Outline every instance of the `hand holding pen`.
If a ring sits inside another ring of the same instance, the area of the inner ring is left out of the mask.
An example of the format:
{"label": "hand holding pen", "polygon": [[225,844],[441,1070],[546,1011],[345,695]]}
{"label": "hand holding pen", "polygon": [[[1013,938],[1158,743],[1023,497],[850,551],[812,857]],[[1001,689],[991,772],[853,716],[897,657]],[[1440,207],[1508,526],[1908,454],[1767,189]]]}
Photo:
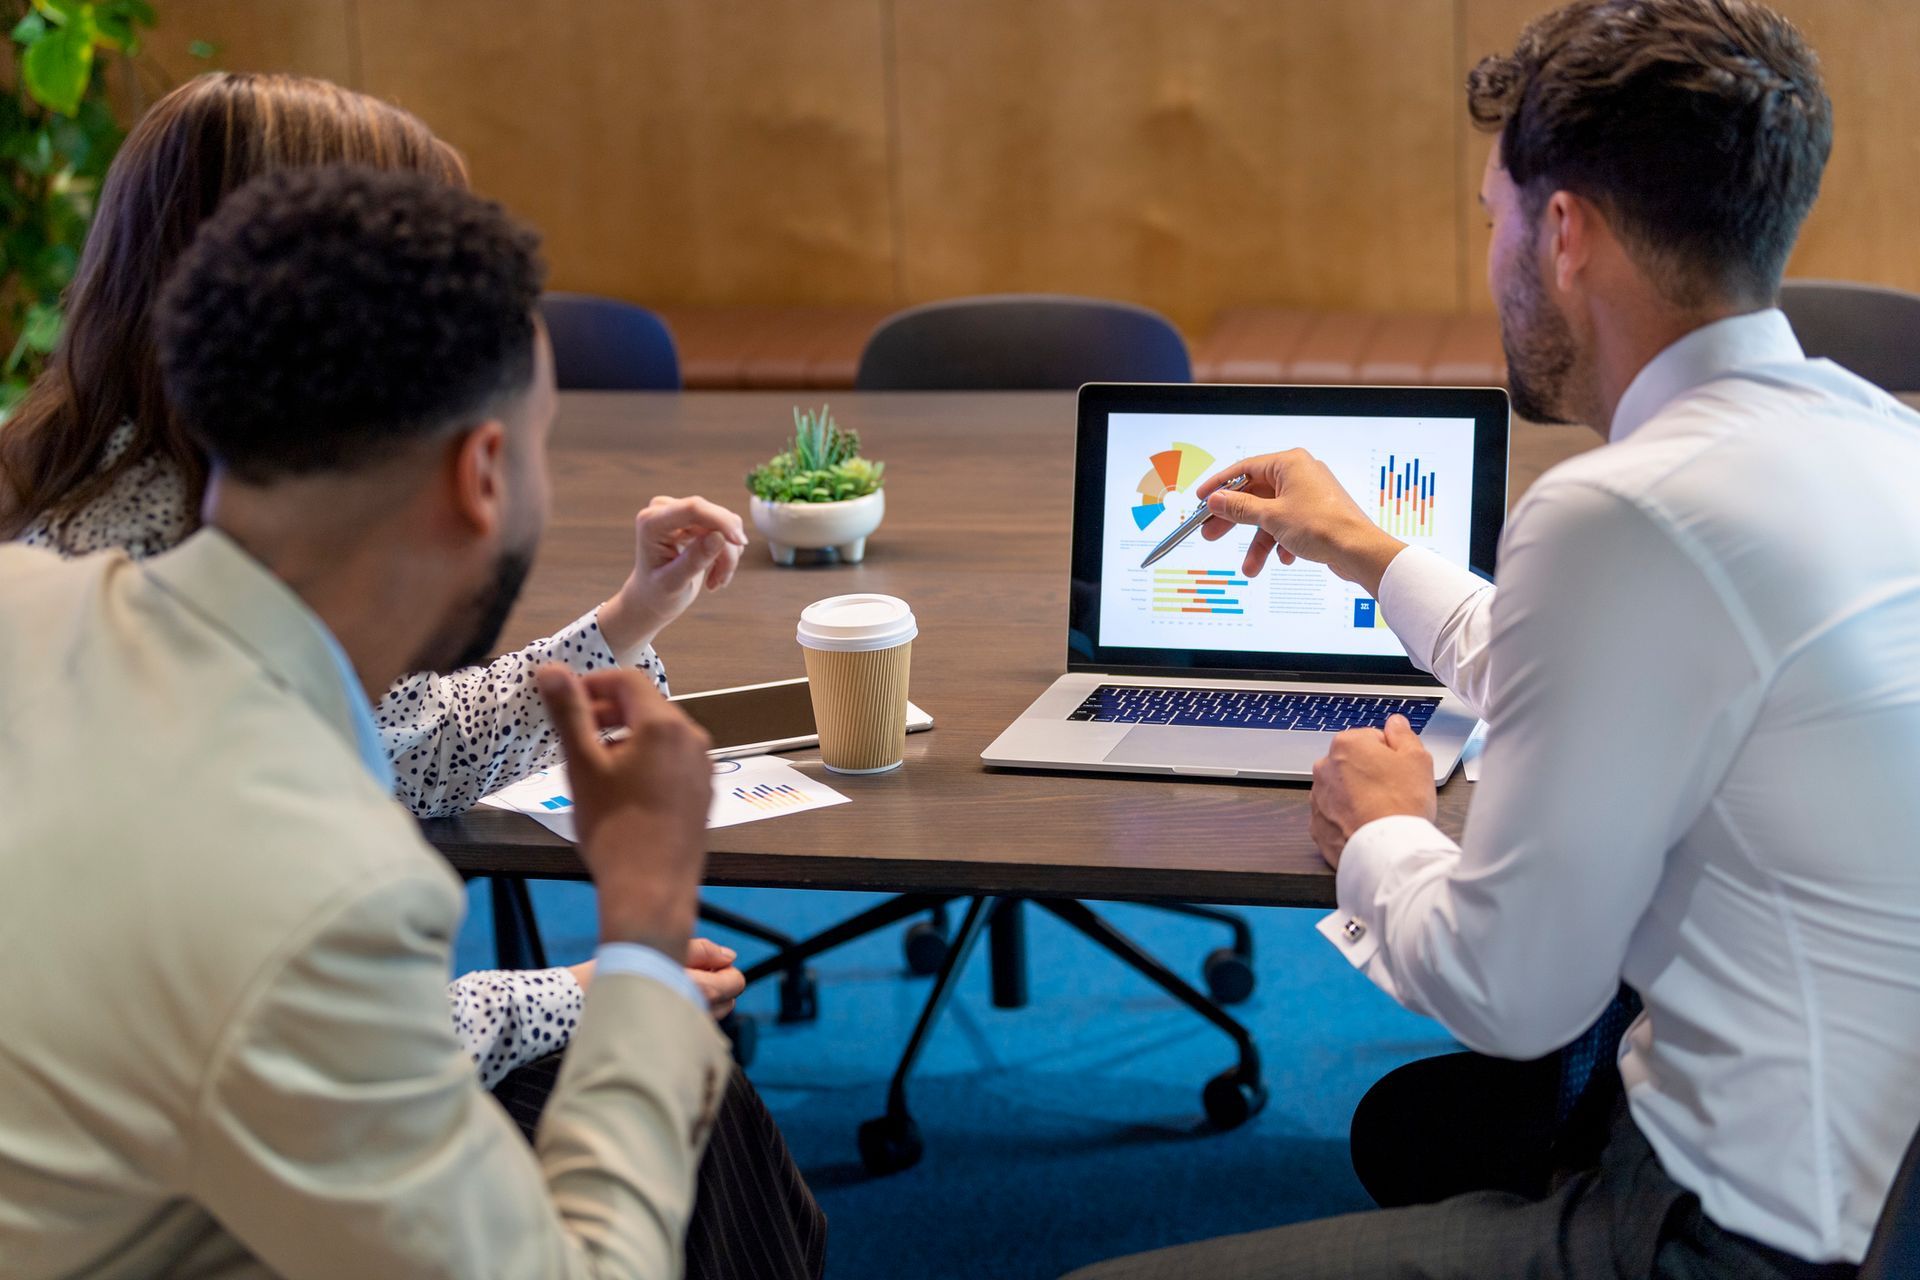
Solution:
{"label": "hand holding pen", "polygon": [[[1185,519],[1148,553],[1140,567],[1147,568],[1163,558],[1210,519],[1211,515],[1204,501],[1190,516]],[[1220,490],[1237,490],[1248,484],[1248,477],[1243,474],[1234,477],[1217,486]]]}
{"label": "hand holding pen", "polygon": [[1386,567],[1407,545],[1380,530],[1325,464],[1302,449],[1243,459],[1209,477],[1194,490],[1203,503],[1202,536],[1215,542],[1242,524],[1256,529],[1243,561],[1243,571],[1249,578],[1259,574],[1270,553],[1289,566],[1297,557],[1327,565],[1337,575],[1376,595]]}

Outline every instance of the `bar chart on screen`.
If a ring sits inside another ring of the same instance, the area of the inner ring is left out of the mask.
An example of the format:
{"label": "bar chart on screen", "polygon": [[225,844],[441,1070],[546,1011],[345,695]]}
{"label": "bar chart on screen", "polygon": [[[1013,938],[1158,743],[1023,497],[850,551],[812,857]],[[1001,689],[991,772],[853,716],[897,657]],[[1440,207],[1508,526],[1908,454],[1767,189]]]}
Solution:
{"label": "bar chart on screen", "polygon": [[1438,489],[1436,472],[1419,457],[1407,458],[1389,453],[1380,466],[1378,496],[1373,515],[1381,528],[1395,537],[1429,539],[1436,537]]}
{"label": "bar chart on screen", "polygon": [[1245,615],[1246,610],[1246,591],[1250,584],[1247,579],[1229,569],[1155,569],[1152,579],[1152,611],[1158,613],[1207,614],[1227,616]]}

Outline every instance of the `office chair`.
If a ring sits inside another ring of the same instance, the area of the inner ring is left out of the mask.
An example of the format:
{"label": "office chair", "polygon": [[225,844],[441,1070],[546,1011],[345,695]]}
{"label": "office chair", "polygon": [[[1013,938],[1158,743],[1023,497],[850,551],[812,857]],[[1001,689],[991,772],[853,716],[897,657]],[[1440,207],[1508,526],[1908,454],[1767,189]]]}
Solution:
{"label": "office chair", "polygon": [[1893,1280],[1897,1277],[1920,1276],[1920,1131],[1909,1146],[1897,1172],[1859,1272],[1859,1280]]}
{"label": "office chair", "polygon": [[554,292],[543,294],[539,305],[554,352],[556,382],[560,390],[677,391],[682,385],[678,355],[671,333],[655,313],[633,304],[594,295]]}
{"label": "office chair", "polygon": [[856,390],[974,391],[1074,390],[1084,382],[1111,381],[1189,382],[1193,376],[1187,347],[1177,330],[1156,312],[1131,304],[1058,295],[997,295],[947,300],[907,309],[885,320],[868,339],[856,370]]}
{"label": "office chair", "polygon": [[1787,280],[1782,286],[1779,302],[1808,356],[1829,358],[1891,393],[1920,393],[1920,295],[1882,286],[1839,281]]}

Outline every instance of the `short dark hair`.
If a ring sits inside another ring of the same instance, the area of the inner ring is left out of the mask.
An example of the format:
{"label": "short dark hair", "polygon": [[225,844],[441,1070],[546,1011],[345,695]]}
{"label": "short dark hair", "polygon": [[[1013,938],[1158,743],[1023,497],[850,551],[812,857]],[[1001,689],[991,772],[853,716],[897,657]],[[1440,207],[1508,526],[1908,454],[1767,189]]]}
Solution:
{"label": "short dark hair", "polygon": [[201,228],[161,292],[155,326],[166,393],[177,422],[214,462],[248,482],[373,464],[406,442],[476,421],[503,397],[526,390],[532,378],[536,307],[543,274],[536,236],[491,202],[429,176],[352,165],[269,172],[232,193]]}
{"label": "short dark hair", "polygon": [[1831,145],[1831,109],[1812,50],[1787,19],[1750,0],[1578,0],[1529,24],[1511,55],[1485,58],[1468,76],[1471,118],[1483,129],[1501,132],[1501,161],[1535,217],[1552,191],[1564,189],[1600,205],[1631,250],[1644,254],[1670,300],[1690,306],[1713,299],[1771,304],[1801,224],[1813,204]]}

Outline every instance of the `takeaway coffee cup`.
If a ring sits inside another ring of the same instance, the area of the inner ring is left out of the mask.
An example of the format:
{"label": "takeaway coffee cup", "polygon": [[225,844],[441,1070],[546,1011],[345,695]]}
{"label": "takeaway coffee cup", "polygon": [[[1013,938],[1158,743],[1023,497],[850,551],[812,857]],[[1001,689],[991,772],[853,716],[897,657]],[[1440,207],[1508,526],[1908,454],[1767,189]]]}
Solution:
{"label": "takeaway coffee cup", "polygon": [[803,649],[823,762],[830,771],[851,774],[881,773],[898,767],[903,762],[911,648],[918,626],[909,605],[895,597],[873,594],[850,594],[822,600],[802,610],[796,638]]}

